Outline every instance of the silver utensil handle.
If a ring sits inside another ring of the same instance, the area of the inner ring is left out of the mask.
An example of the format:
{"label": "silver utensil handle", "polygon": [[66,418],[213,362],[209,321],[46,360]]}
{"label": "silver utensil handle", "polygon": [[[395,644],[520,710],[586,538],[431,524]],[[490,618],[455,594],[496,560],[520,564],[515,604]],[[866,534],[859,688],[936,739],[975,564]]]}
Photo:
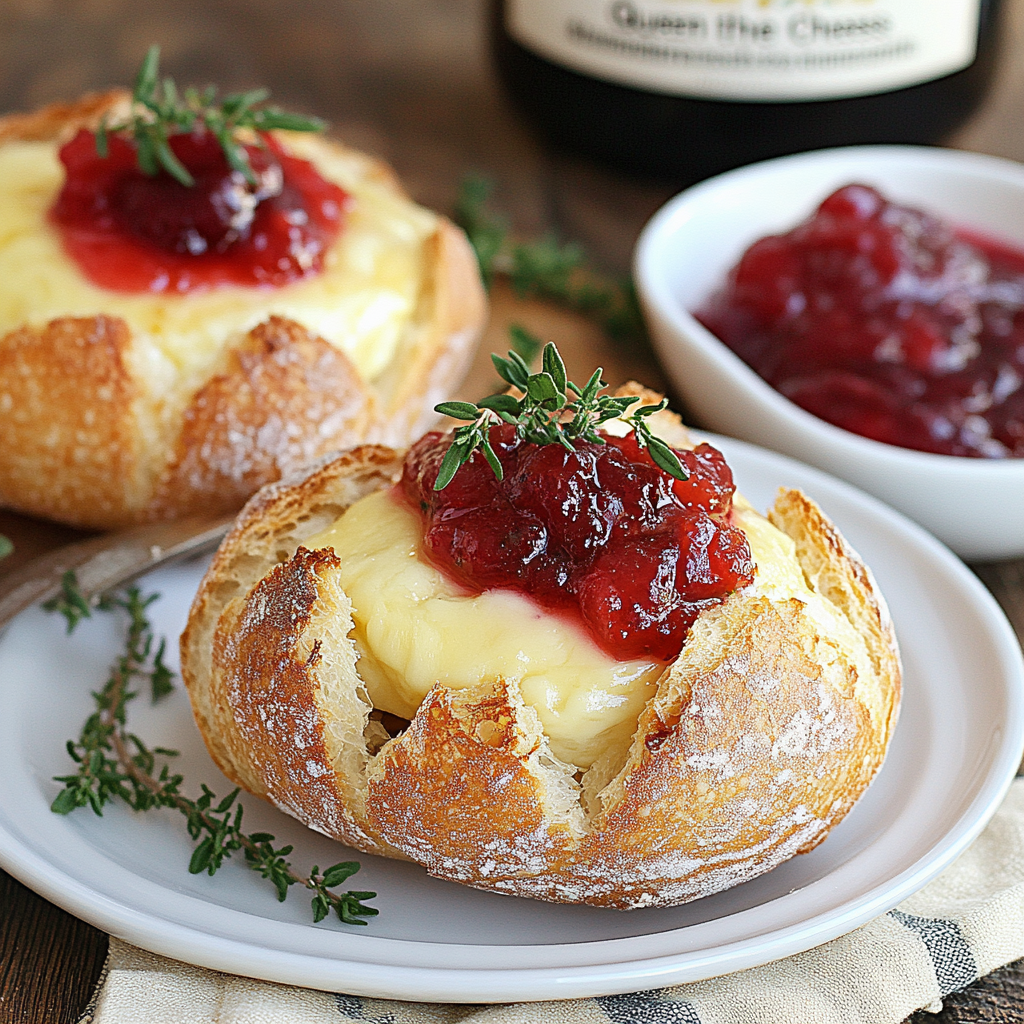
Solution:
{"label": "silver utensil handle", "polygon": [[69,570],[74,570],[81,590],[86,595],[97,594],[122,584],[158,566],[214,548],[226,535],[234,516],[216,521],[191,519],[149,525],[72,544],[43,555],[13,573],[3,582],[7,592],[0,598],[0,629],[25,608],[54,596],[60,591],[63,576]]}

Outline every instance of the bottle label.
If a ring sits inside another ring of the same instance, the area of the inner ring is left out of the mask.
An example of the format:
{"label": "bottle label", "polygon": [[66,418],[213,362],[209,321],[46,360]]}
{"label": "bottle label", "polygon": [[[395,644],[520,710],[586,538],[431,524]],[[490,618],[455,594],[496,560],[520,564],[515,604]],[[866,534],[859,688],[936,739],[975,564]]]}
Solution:
{"label": "bottle label", "polygon": [[517,42],[551,61],[597,78],[661,93],[731,100],[805,100],[834,99],[887,91],[925,82],[966,68],[975,58],[980,0],[506,0],[506,28]]}

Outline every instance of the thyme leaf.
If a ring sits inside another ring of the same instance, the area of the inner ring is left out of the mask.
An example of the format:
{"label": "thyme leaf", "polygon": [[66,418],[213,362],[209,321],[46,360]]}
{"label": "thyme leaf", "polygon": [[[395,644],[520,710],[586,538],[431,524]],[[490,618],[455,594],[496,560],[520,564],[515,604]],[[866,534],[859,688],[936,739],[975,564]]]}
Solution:
{"label": "thyme leaf", "polygon": [[173,135],[190,133],[200,128],[210,131],[217,139],[231,168],[242,174],[252,186],[258,184],[244,145],[235,134],[243,128],[258,133],[276,129],[311,132],[323,131],[326,125],[322,120],[290,113],[274,106],[263,106],[270,94],[264,89],[230,94],[218,101],[216,88],[178,90],[172,78],[159,76],[160,46],[152,45],[142,62],[133,91],[130,115],[124,120],[109,124],[104,117],[96,133],[96,149],[100,157],[106,158],[109,152],[109,133],[118,133],[132,136],[137,152],[138,167],[150,177],[164,170],[187,188],[195,184],[192,175],[175,155],[169,141]]}
{"label": "thyme leaf", "polygon": [[0,560],[13,552],[14,547],[11,541],[5,535],[0,535]]}
{"label": "thyme leaf", "polygon": [[[608,420],[619,419],[632,427],[639,447],[646,448],[658,468],[677,479],[684,480],[689,476],[675,452],[651,431],[648,419],[667,406],[667,399],[626,412],[641,400],[634,396],[615,396],[602,394],[606,387],[599,367],[582,388],[568,379],[564,362],[553,342],[543,346],[541,371],[532,374],[527,360],[513,348],[505,359],[493,353],[491,358],[499,377],[522,396],[506,393],[488,396],[477,403],[448,401],[435,407],[437,413],[468,422],[454,430],[452,441],[441,462],[433,490],[443,490],[459,470],[480,450],[499,481],[503,476],[502,467],[489,441],[490,428],[500,420],[515,427],[515,441],[541,445],[559,444],[572,452],[576,439],[599,444],[605,443],[597,428]],[[519,331],[538,347],[542,344],[520,327]]]}
{"label": "thyme leaf", "polygon": [[528,365],[532,365],[543,346],[543,342],[520,325],[513,322],[509,327],[509,342],[511,347],[523,360]]}
{"label": "thyme leaf", "polygon": [[92,605],[82,593],[78,586],[76,574],[73,570],[68,570],[63,575],[61,581],[61,590],[56,596],[43,603],[44,610],[51,612],[59,612],[66,620],[68,636],[72,633],[82,619],[90,618],[92,614]]}
{"label": "thyme leaf", "polygon": [[114,661],[106,684],[94,694],[95,710],[86,721],[77,740],[67,741],[67,752],[78,768],[72,773],[54,778],[65,785],[50,807],[60,815],[88,805],[98,816],[109,802],[119,799],[138,812],[161,807],[177,810],[185,817],[187,831],[196,844],[187,867],[190,872],[214,875],[232,854],[240,851],[248,866],[273,884],[280,902],[285,900],[293,884],[312,892],[313,922],[320,922],[333,911],[344,924],[365,925],[365,918],[377,915],[378,909],[364,905],[377,894],[364,891],[336,892],[332,890],[360,869],[358,862],[341,862],[322,871],[315,865],[306,877],[294,871],[288,859],[293,846],[276,847],[273,834],[243,831],[243,805],[238,802],[238,788],[221,799],[204,783],[199,798],[191,799],[182,792],[183,776],[173,771],[169,762],[177,752],[161,747],[150,747],[127,727],[127,706],[138,694],[136,683],[147,680],[154,703],[173,691],[173,673],[164,662],[165,638],[157,640],[146,612],[159,595],[142,593],[137,587],[93,601],[82,592],[72,570],[63,577],[61,593],[43,607],[66,616],[69,633],[95,610],[124,612],[127,616],[125,649]]}

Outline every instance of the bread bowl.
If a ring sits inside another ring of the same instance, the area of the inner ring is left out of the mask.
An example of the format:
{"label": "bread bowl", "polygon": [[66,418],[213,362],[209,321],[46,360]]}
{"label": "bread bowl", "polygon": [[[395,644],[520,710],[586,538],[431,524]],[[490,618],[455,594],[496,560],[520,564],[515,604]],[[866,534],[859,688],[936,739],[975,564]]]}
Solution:
{"label": "bread bowl", "polygon": [[115,91],[0,119],[0,400],[0,505],[84,527],[111,528],[147,520],[236,510],[257,487],[328,451],[372,441],[402,446],[437,419],[432,406],[462,377],[485,318],[486,305],[473,252],[463,234],[448,220],[411,203],[388,166],[337,143],[291,131],[273,135],[287,154],[312,162],[324,177],[343,188],[350,200],[343,229],[325,255],[323,272],[281,287],[215,287],[183,294],[127,294],[92,283],[68,254],[48,214],[63,181],[57,150],[81,128],[95,129],[102,117],[120,117],[130,104],[126,93]]}
{"label": "bread bowl", "polygon": [[[200,730],[216,763],[233,781],[316,829],[362,851],[415,861],[438,877],[512,895],[625,909],[682,903],[743,882],[820,843],[864,791],[882,763],[901,699],[899,654],[886,606],[868,569],[809,497],[783,490],[766,520],[737,495],[728,521],[746,536],[756,568],[751,581],[699,611],[679,654],[640,686],[623,720],[595,729],[581,716],[550,714],[573,703],[524,699],[526,674],[486,674],[468,682],[420,673],[419,702],[405,723],[394,718],[394,693],[380,698],[379,672],[363,669],[389,657],[379,638],[383,606],[357,608],[347,592],[392,594],[387,568],[376,586],[357,588],[357,554],[371,531],[391,532],[392,485],[402,472],[404,452],[366,445],[324,461],[307,475],[266,487],[248,503],[204,577],[182,638],[182,671]],[[489,641],[471,633],[473,615],[456,607],[441,640],[489,658]],[[652,429],[676,449],[693,447],[678,418],[665,410],[651,418]],[[451,590],[427,594],[418,575],[411,591],[421,604],[462,600]],[[500,606],[506,628],[523,621],[530,599]],[[438,652],[417,621],[414,643],[430,664]],[[400,553],[406,567],[433,572],[413,545]],[[572,738],[581,728],[600,741],[582,753]]]}

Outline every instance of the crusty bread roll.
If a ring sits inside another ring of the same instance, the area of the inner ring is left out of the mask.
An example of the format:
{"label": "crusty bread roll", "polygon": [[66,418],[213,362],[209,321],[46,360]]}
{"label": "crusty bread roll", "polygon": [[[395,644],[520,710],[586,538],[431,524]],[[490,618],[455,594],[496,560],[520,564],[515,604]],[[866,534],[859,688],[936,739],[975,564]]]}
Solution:
{"label": "crusty bread roll", "polygon": [[[554,757],[535,709],[524,702],[517,679],[495,678],[460,690],[435,684],[404,731],[386,735],[358,673],[351,601],[339,583],[341,564],[334,550],[303,547],[364,495],[389,486],[401,472],[402,452],[366,445],[324,462],[307,477],[268,486],[249,502],[204,577],[182,639],[182,667],[198,725],[217,764],[233,781],[316,829],[362,851],[413,860],[438,877],[513,895],[622,908],[679,904],[743,882],[820,843],[864,791],[882,763],[898,712],[901,681],[899,657],[886,607],[869,571],[815,504],[798,491],[782,490],[766,523],[738,494],[733,519],[747,534],[757,567],[754,580],[699,616],[678,658],[660,677],[628,747],[582,771]],[[677,448],[686,442],[682,426],[665,411],[651,425]]]}
{"label": "crusty bread roll", "polygon": [[258,487],[325,453],[369,441],[403,446],[434,422],[433,408],[462,377],[485,319],[486,305],[474,254],[461,231],[445,219],[411,203],[386,165],[322,138],[282,133],[282,143],[348,192],[354,203],[321,275],[279,289],[221,288],[199,294],[153,296],[112,293],[88,282],[65,252],[46,215],[63,180],[56,149],[80,127],[95,127],[100,117],[125,107],[126,93],[113,92],[0,120],[0,505],[84,527],[111,528],[146,520],[236,510]]}

